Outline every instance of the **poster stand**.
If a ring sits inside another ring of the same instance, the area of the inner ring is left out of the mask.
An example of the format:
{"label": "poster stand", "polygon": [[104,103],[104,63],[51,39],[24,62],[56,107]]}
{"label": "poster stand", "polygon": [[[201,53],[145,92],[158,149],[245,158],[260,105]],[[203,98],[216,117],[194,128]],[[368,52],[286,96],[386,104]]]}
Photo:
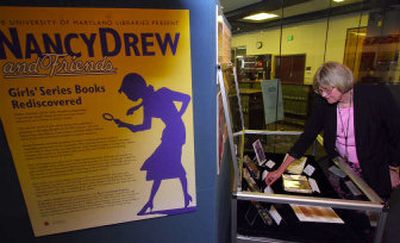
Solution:
{"label": "poster stand", "polygon": [[[240,179],[235,182],[237,188],[241,189],[241,174],[239,169],[241,167],[239,162],[243,157],[243,150],[239,148],[243,146],[235,147],[233,130],[232,121],[232,116],[230,112],[230,102],[228,98],[228,94],[227,91],[229,90],[226,86],[233,88],[237,92],[234,92],[237,97],[238,104],[240,117],[240,127],[243,132],[244,128],[244,120],[241,106],[241,102],[239,92],[239,87],[236,76],[236,72],[235,67],[228,65],[223,66],[219,65],[218,68],[218,83],[220,92],[222,96],[222,100],[224,111],[225,118],[227,129],[229,145],[231,154],[234,171],[234,179]],[[233,76],[233,82],[225,82],[228,80],[224,77],[224,73],[230,72]],[[241,156],[239,156],[239,160],[236,152],[237,150]]]}

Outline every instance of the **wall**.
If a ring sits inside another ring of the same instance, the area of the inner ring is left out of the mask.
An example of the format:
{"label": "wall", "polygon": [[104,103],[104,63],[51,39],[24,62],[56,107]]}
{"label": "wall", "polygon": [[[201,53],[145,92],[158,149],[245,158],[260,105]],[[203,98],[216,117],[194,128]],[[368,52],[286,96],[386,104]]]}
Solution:
{"label": "wall", "polygon": [[[284,26],[282,30],[282,41],[280,41],[281,36],[281,31],[280,27],[276,27],[258,32],[253,32],[244,34],[234,35],[232,39],[232,47],[247,46],[247,55],[271,54],[276,55],[283,54],[281,55],[302,54],[306,54],[306,67],[311,67],[310,72],[305,72],[304,83],[308,84],[312,84],[312,75],[318,67],[324,60],[324,55],[327,24],[327,18],[310,21]],[[364,14],[357,13],[329,18],[329,28],[326,49],[326,53],[325,60],[343,62],[344,53],[347,29],[362,26],[367,26],[368,20],[368,14]],[[256,48],[256,41],[262,41],[264,44],[260,50]],[[293,35],[293,41],[288,41],[288,35]]]}
{"label": "wall", "polygon": [[11,155],[8,149],[2,126],[0,130],[0,192],[1,196],[0,205],[0,243],[19,242],[27,243],[32,242],[40,243],[54,242],[58,243],[67,242],[81,243],[86,242],[106,243],[113,242],[117,243],[134,242],[171,242],[175,243],[184,242],[217,242],[217,234],[225,234],[217,228],[216,209],[216,194],[217,182],[216,177],[215,110],[216,106],[215,67],[216,54],[215,33],[215,0],[192,1],[188,0],[144,0],[134,1],[124,0],[108,1],[104,0],[78,1],[71,0],[67,1],[38,1],[22,0],[18,1],[1,1],[0,5],[7,6],[35,6],[74,7],[78,6],[91,7],[152,8],[190,9],[193,96],[196,163],[197,211],[192,213],[107,226],[36,238],[33,235],[27,212],[17,178]]}

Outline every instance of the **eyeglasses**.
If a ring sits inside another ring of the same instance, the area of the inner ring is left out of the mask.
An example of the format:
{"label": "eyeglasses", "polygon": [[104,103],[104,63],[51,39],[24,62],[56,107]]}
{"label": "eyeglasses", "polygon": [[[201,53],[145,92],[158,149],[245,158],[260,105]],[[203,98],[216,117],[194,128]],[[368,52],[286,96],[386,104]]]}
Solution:
{"label": "eyeglasses", "polygon": [[322,86],[318,87],[319,88],[315,90],[316,93],[322,96],[325,95],[329,96],[331,94],[335,87],[320,87]]}

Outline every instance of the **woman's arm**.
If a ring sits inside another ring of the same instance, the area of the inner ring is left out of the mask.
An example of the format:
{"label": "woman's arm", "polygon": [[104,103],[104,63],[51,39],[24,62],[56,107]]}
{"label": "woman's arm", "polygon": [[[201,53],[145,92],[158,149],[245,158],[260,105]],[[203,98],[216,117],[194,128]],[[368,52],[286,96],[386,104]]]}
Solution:
{"label": "woman's arm", "polygon": [[324,121],[326,114],[327,104],[323,101],[321,97],[314,96],[313,99],[312,112],[306,123],[304,131],[285,157],[282,163],[278,169],[270,172],[264,180],[267,185],[272,185],[284,172],[289,165],[295,160],[301,157],[305,152],[308,148],[315,140],[320,131],[322,130]]}
{"label": "woman's arm", "polygon": [[400,170],[399,166],[395,167],[393,166],[389,166],[389,170],[391,183],[393,189],[394,188],[400,186]]}
{"label": "woman's arm", "polygon": [[264,180],[265,182],[268,186],[272,185],[275,181],[281,177],[281,176],[285,171],[288,166],[296,159],[288,154],[287,153],[282,163],[278,169],[274,171],[269,172]]}
{"label": "woman's arm", "polygon": [[151,128],[151,120],[152,118],[151,113],[143,104],[143,123],[141,124],[136,125],[127,123],[122,121],[118,119],[114,119],[114,122],[119,126],[117,127],[126,128],[133,132],[137,132],[147,130]]}
{"label": "woman's arm", "polygon": [[137,110],[142,107],[143,103],[142,101],[141,103],[137,105],[132,107],[129,109],[128,108],[127,115],[131,115]]}
{"label": "woman's arm", "polygon": [[180,100],[182,104],[181,108],[179,112],[181,116],[184,114],[187,108],[191,98],[190,97],[189,95],[181,93],[178,94],[181,94],[177,97],[178,99],[176,100]]}
{"label": "woman's arm", "polygon": [[[389,147],[389,164],[394,167],[400,166],[400,108],[400,104],[395,100],[394,96],[395,89],[392,93],[390,90],[390,86],[383,86],[380,93],[379,99],[380,103],[379,110],[381,111],[381,115],[386,131]],[[392,87],[393,89],[396,87]]]}
{"label": "woman's arm", "polygon": [[330,105],[326,102],[323,98],[316,94],[313,95],[312,102],[312,106],[311,113],[306,122],[303,133],[301,134],[299,138],[289,151],[289,154],[293,157],[297,159],[304,155],[306,151],[311,145],[315,140],[318,135],[322,130],[326,119],[328,110]]}
{"label": "woman's arm", "polygon": [[178,112],[181,116],[184,114],[187,108],[191,98],[189,95],[180,92],[169,90],[171,89],[165,88],[163,88],[158,91],[164,95],[162,96],[168,97],[175,101],[181,102],[181,104],[182,104],[180,109]]}

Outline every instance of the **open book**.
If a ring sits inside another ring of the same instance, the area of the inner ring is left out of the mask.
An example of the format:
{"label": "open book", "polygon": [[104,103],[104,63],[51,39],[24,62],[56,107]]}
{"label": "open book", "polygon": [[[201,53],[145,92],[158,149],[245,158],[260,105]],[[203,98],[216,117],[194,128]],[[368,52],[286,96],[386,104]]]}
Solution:
{"label": "open book", "polygon": [[311,194],[313,191],[311,186],[306,176],[300,175],[296,175],[282,174],[284,190],[290,192],[304,193]]}
{"label": "open book", "polygon": [[295,160],[286,168],[286,172],[290,174],[294,174],[299,175],[302,173],[306,163],[307,159],[307,157],[302,157],[299,159]]}
{"label": "open book", "polygon": [[344,222],[336,213],[333,209],[329,207],[309,206],[305,206],[293,204],[289,205],[291,206],[299,220],[303,222],[314,222],[333,223],[337,223],[344,224]]}

